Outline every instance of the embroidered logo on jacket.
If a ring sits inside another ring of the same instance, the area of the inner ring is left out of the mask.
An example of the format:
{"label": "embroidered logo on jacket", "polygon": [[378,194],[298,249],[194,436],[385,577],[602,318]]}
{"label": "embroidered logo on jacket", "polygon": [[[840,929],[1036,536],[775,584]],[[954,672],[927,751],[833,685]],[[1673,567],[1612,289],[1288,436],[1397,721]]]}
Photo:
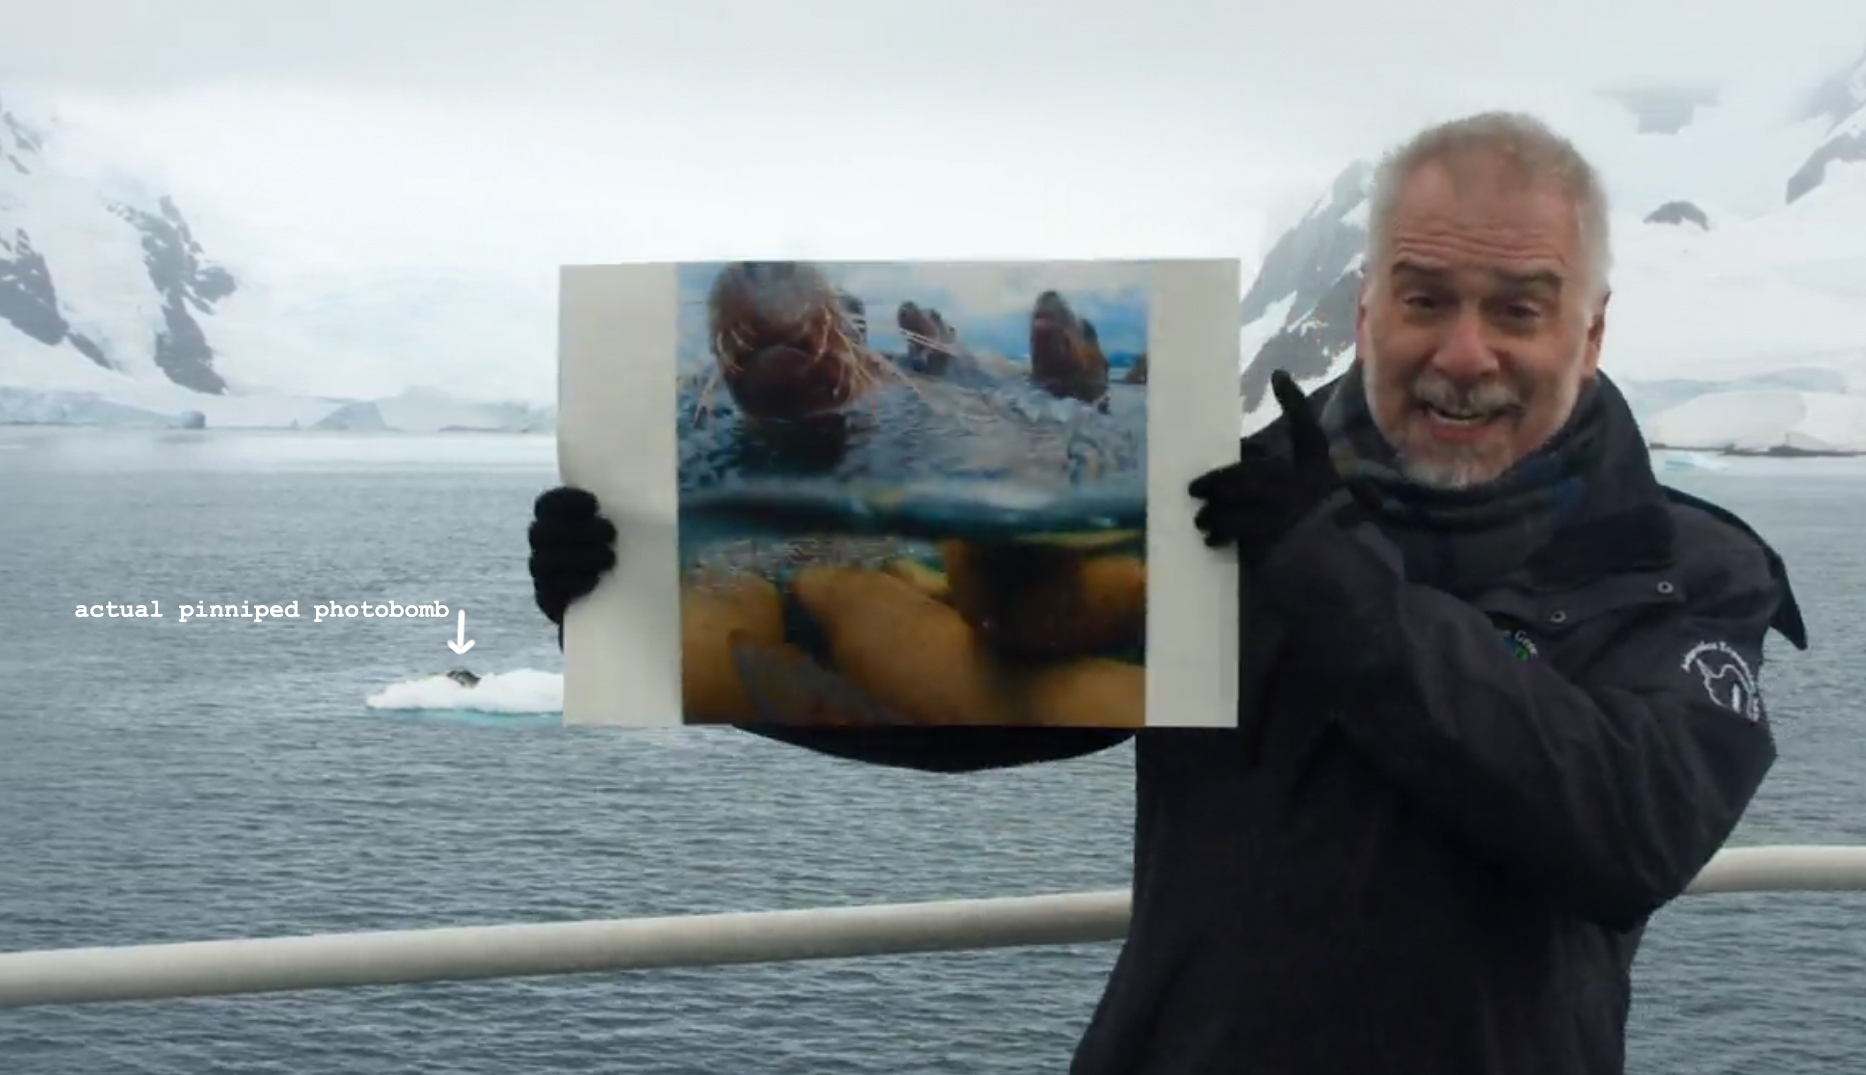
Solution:
{"label": "embroidered logo on jacket", "polygon": [[1713,703],[1753,722],[1759,721],[1762,715],[1761,702],[1756,679],[1746,660],[1733,648],[1724,642],[1700,642],[1687,652],[1680,667],[1699,676],[1706,692]]}
{"label": "embroidered logo on jacket", "polygon": [[1539,655],[1539,650],[1525,631],[1519,629],[1514,631],[1502,631],[1502,639],[1517,660],[1528,661]]}

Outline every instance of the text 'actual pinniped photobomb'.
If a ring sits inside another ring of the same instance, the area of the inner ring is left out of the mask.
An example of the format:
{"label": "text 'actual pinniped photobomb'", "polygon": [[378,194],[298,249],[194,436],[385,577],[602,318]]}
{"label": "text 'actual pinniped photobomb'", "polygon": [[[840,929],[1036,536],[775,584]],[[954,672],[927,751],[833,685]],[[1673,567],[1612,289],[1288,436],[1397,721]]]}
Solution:
{"label": "text 'actual pinniped photobomb'", "polygon": [[[314,603],[311,607],[312,622],[322,622],[327,619],[349,619],[444,618],[450,615],[449,606],[436,602],[405,604],[394,602],[364,602],[360,603]],[[245,619],[258,623],[270,619],[301,619],[298,600],[285,604],[273,604],[244,602],[233,604],[181,603],[177,611],[178,622],[186,623],[194,619]],[[161,611],[159,600],[143,604],[109,603],[76,606],[76,618],[169,618]]]}

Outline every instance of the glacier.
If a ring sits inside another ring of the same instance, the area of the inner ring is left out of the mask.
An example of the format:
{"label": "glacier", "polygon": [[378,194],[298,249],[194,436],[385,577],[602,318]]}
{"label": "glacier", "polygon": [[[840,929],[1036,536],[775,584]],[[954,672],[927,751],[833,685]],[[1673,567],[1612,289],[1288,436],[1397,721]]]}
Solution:
{"label": "glacier", "polygon": [[389,397],[372,400],[323,399],[267,396],[190,398],[162,392],[94,391],[22,388],[0,385],[0,425],[50,425],[122,428],[211,429],[292,429],[357,432],[434,433],[555,433],[557,409],[518,402],[489,402],[457,397],[437,389],[418,387]]}
{"label": "glacier", "polygon": [[185,412],[169,415],[115,402],[96,392],[43,391],[0,386],[0,425],[66,425],[123,428],[184,428],[192,424],[189,415],[199,412]]}
{"label": "glacier", "polygon": [[318,420],[310,428],[324,430],[426,433],[453,432],[503,432],[526,433],[554,432],[556,409],[534,407],[520,402],[476,402],[431,388],[414,388],[392,397],[344,404]]}
{"label": "glacier", "polygon": [[1839,455],[1866,454],[1866,395],[1775,389],[1737,389],[1709,392],[1667,409],[1644,423],[1648,440],[1658,448],[1766,455]]}

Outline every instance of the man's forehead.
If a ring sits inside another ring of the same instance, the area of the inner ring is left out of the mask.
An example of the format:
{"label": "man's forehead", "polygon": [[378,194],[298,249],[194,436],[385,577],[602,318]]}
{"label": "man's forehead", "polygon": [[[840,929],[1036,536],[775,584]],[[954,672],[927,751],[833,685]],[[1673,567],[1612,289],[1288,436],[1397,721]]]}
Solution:
{"label": "man's forehead", "polygon": [[1529,259],[1484,261],[1476,264],[1462,261],[1457,262],[1401,253],[1390,260],[1386,271],[1396,280],[1417,280],[1423,282],[1447,282],[1460,275],[1479,274],[1502,286],[1518,289],[1560,292],[1570,276],[1565,266],[1558,262]]}
{"label": "man's forehead", "polygon": [[1422,166],[1404,183],[1393,210],[1388,231],[1387,270],[1396,275],[1432,276],[1477,269],[1513,285],[1558,287],[1573,274],[1580,246],[1574,205],[1555,179],[1528,175],[1507,161],[1480,160],[1449,165],[1435,161]]}

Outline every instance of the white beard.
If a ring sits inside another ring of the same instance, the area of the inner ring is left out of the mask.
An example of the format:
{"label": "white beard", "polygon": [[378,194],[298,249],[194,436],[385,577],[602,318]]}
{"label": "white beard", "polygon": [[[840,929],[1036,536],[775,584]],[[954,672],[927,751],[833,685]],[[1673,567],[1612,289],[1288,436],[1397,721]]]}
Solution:
{"label": "white beard", "polygon": [[[1395,453],[1398,468],[1404,477],[1424,487],[1448,490],[1466,489],[1496,480],[1518,462],[1516,458],[1499,459],[1479,453],[1476,446],[1441,445],[1430,457],[1422,458],[1409,454],[1399,437],[1383,423],[1374,395],[1374,370],[1378,362],[1377,353],[1370,344],[1364,348],[1361,365],[1362,391],[1377,429]],[[1562,385],[1561,416],[1553,428],[1557,431],[1565,424],[1579,396],[1582,380],[1576,375]],[[1575,368],[1579,370],[1581,355],[1579,349],[1574,357]]]}

